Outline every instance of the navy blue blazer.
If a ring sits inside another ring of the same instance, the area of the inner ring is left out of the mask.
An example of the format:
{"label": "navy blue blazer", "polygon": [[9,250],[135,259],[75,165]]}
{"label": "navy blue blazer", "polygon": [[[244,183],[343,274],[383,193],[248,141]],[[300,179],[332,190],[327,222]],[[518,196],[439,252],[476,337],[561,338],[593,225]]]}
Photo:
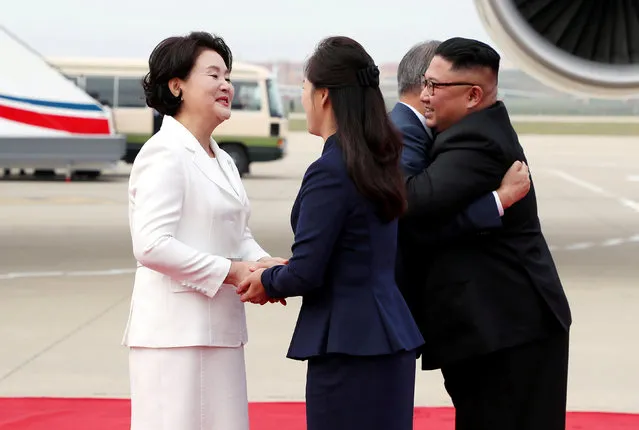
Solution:
{"label": "navy blue blazer", "polygon": [[400,351],[412,351],[423,344],[423,339],[406,303],[395,282],[395,258],[397,243],[397,220],[385,223],[378,217],[373,204],[360,194],[347,172],[342,150],[335,135],[326,140],[321,157],[310,165],[304,176],[301,187],[292,209],[291,222],[295,237],[288,265],[275,266],[264,271],[261,278],[268,296],[275,298],[302,296],[303,300],[287,357],[302,360],[321,355],[335,353],[363,356],[391,354]]}
{"label": "navy blue blazer", "polygon": [[431,130],[426,128],[420,120],[410,108],[401,102],[396,104],[390,114],[391,120],[395,126],[401,133],[404,145],[401,158],[402,169],[407,177],[421,173],[431,163],[430,153],[433,143],[433,138]]}
{"label": "navy blue blazer", "polygon": [[[420,120],[410,108],[402,103],[397,103],[390,114],[391,120],[402,136],[403,146],[401,161],[402,167],[406,177],[414,176],[420,173],[430,165],[432,160],[431,153],[433,142],[432,132],[424,126]],[[491,192],[478,198],[448,223],[443,224],[430,231],[431,238],[446,238],[459,235],[467,232],[471,232],[502,227],[502,222],[496,202]]]}

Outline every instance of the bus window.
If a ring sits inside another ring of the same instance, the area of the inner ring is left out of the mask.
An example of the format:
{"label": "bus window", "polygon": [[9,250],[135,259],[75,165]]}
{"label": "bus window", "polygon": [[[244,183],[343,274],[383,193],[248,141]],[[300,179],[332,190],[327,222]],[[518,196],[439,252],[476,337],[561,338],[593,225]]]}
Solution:
{"label": "bus window", "polygon": [[100,77],[86,76],[86,85],[85,89],[87,93],[94,93],[99,96],[99,100],[103,102],[107,102],[112,107],[114,103],[114,85],[115,81],[114,77]]}
{"label": "bus window", "polygon": [[283,118],[283,108],[279,91],[277,84],[273,79],[267,79],[266,81],[268,97],[269,104],[270,116],[273,117]]}
{"label": "bus window", "polygon": [[138,78],[118,77],[118,107],[146,107],[144,91],[142,85],[142,77]]}
{"label": "bus window", "polygon": [[252,82],[232,81],[235,92],[231,107],[233,110],[254,111],[260,111],[262,107],[262,99],[258,82]]}

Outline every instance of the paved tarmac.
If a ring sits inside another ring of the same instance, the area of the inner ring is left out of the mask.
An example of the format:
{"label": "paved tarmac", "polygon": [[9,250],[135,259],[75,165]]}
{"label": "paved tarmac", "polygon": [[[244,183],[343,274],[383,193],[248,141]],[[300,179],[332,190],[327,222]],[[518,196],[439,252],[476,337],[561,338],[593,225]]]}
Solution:
{"label": "paved tarmac", "polygon": [[[127,354],[120,342],[128,311],[134,265],[127,222],[127,166],[121,166],[98,180],[66,183],[62,179],[0,178],[0,396],[55,396],[128,397]],[[639,138],[523,136],[522,141],[526,149],[537,189],[542,224],[557,262],[573,311],[569,392],[569,409],[639,412],[639,352],[637,331],[639,320]],[[292,237],[289,222],[290,209],[305,169],[321,152],[320,140],[297,132],[291,136],[288,155],[283,161],[254,164],[244,183],[252,202],[253,214],[250,224],[258,241],[274,255],[289,256]],[[303,400],[305,364],[284,358],[300,304],[294,298],[286,309],[278,305],[248,308],[250,342],[246,350],[250,400]],[[419,372],[417,381],[416,405],[450,405],[438,372]]]}

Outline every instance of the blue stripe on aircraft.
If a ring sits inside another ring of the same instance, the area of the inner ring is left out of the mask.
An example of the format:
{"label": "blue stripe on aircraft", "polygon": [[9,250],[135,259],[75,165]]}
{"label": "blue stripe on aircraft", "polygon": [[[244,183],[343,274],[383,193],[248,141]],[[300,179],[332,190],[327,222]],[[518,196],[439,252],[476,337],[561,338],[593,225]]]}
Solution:
{"label": "blue stripe on aircraft", "polygon": [[86,111],[102,111],[102,108],[96,104],[76,103],[63,102],[49,101],[25,98],[11,96],[0,94],[0,99],[4,99],[12,101],[21,102],[33,105],[58,108],[81,110]]}

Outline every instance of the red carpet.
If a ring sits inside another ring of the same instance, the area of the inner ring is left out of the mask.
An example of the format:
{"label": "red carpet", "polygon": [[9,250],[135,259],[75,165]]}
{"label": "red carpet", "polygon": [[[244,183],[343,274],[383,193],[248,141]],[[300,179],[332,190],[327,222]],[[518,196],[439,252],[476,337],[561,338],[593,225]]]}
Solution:
{"label": "red carpet", "polygon": [[[130,407],[129,401],[121,399],[83,399],[49,398],[0,398],[0,430],[128,430]],[[305,430],[304,403],[252,403],[250,406],[251,430]],[[585,413],[572,412],[568,414],[566,430],[639,430],[639,415],[623,414]],[[415,430],[454,430],[454,411],[449,408],[417,408],[415,414]]]}

